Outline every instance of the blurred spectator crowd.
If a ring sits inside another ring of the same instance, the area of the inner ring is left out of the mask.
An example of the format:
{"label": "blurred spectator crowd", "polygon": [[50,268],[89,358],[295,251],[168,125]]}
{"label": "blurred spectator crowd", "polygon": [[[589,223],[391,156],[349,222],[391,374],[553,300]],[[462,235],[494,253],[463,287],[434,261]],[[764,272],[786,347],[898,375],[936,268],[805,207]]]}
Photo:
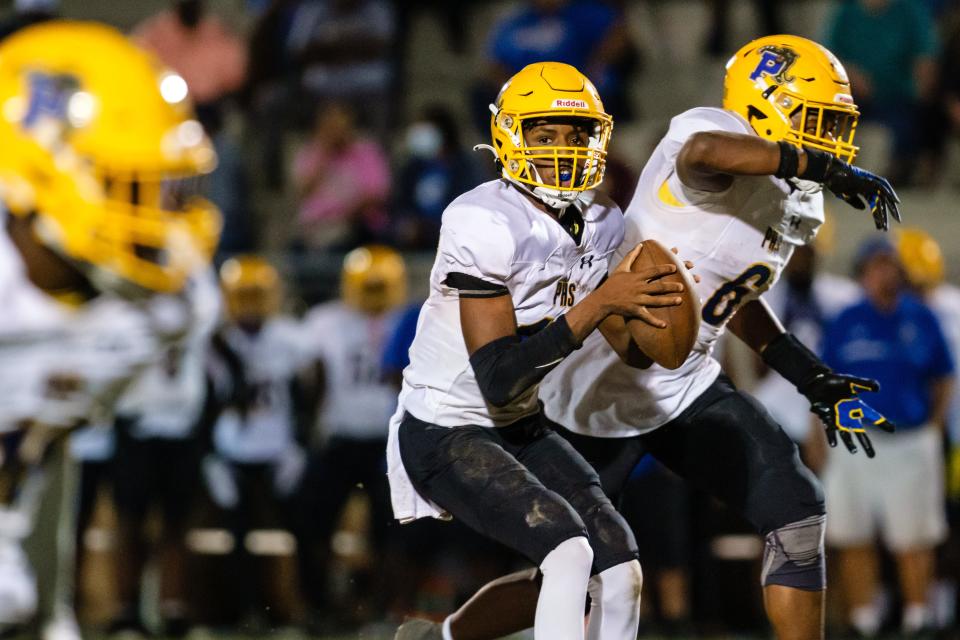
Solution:
{"label": "blurred spectator crowd", "polygon": [[[206,188],[225,216],[218,265],[225,320],[211,323],[184,352],[171,353],[167,368],[153,373],[149,403],[132,402],[113,425],[94,425],[76,437],[72,449],[82,464],[78,526],[78,613],[118,631],[185,633],[195,623],[263,630],[299,623],[319,634],[420,614],[443,616],[485,582],[523,563],[455,523],[421,522],[401,527],[391,519],[383,460],[386,432],[420,307],[409,296],[403,253],[434,250],[442,212],[455,197],[496,174],[489,157],[470,150],[471,141],[486,141],[489,107],[505,79],[532,61],[550,59],[575,64],[593,79],[618,125],[642,119],[631,90],[643,72],[642,46],[628,27],[626,1],[536,0],[518,1],[493,25],[464,101],[430,103],[407,117],[409,24],[422,11],[434,14],[451,53],[466,49],[471,18],[480,3],[436,0],[247,0],[247,33],[238,32],[201,0],[178,0],[134,27],[132,36],[185,78],[220,160]],[[943,282],[944,266],[934,239],[925,236],[914,242],[864,246],[848,280],[822,273],[816,262],[825,245],[799,251],[770,298],[788,327],[845,371],[864,360],[856,341],[895,339],[843,333],[852,315],[893,317],[907,325],[925,308],[939,328],[921,328],[928,360],[904,362],[888,343],[891,361],[867,364],[864,375],[877,378],[876,367],[914,378],[917,412],[899,417],[904,433],[878,439],[877,448],[905,447],[904,458],[919,460],[945,518],[902,545],[880,506],[861,515],[879,525],[862,538],[827,530],[836,553],[830,617],[866,637],[918,615],[942,628],[954,626],[960,564],[960,432],[960,403],[939,407],[937,383],[949,378],[960,341],[960,292]],[[935,184],[943,171],[948,140],[960,130],[960,3],[953,0],[846,0],[834,4],[819,39],[847,65],[864,124],[883,127],[891,140],[887,175],[897,187]],[[645,629],[678,635],[764,628],[758,573],[761,543],[745,524],[681,484],[659,465],[647,460],[636,469],[622,509],[636,530],[647,578]],[[722,355],[798,442],[809,465],[826,479],[829,500],[858,502],[842,452],[826,452],[800,395],[730,346]],[[724,57],[739,44],[728,41],[729,1],[712,0],[702,48],[705,54]],[[56,0],[18,0],[0,35],[59,13]],[[621,207],[628,205],[638,170],[613,156],[604,185]],[[316,288],[300,271],[301,261],[327,257],[336,266],[337,280]],[[766,31],[784,28],[778,2],[751,2]],[[144,576],[155,563],[155,612],[145,613]],[[287,270],[260,257],[265,249],[283,248]],[[285,229],[281,238],[265,238],[266,227]],[[221,300],[211,276],[211,305]],[[325,303],[314,291],[340,293]]]}

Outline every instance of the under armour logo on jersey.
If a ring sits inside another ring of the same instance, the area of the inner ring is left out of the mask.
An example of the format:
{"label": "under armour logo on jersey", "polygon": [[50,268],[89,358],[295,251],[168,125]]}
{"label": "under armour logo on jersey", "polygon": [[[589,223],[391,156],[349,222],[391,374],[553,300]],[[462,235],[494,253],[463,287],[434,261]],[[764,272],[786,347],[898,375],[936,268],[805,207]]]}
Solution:
{"label": "under armour logo on jersey", "polygon": [[581,256],[580,263],[580,269],[588,268],[592,268],[593,262],[595,256],[591,255]]}
{"label": "under armour logo on jersey", "polygon": [[29,92],[29,100],[26,112],[22,121],[22,128],[27,129],[35,127],[41,122],[48,119],[64,125],[70,124],[70,110],[78,111],[84,105],[72,106],[72,99],[80,94],[78,80],[72,75],[52,75],[41,73],[31,73],[28,78]]}
{"label": "under armour logo on jersey", "polygon": [[794,81],[794,76],[786,76],[790,68],[796,61],[799,56],[792,49],[770,45],[760,48],[761,60],[750,76],[750,80],[755,80],[762,75],[771,76],[776,84],[780,85]]}

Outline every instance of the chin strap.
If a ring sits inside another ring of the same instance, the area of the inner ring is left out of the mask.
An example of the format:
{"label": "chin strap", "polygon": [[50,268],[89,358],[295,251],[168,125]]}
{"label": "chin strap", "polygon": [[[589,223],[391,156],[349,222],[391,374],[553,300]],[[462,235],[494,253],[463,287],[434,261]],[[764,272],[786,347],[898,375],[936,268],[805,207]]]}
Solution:
{"label": "chin strap", "polygon": [[[528,185],[513,178],[504,172],[502,177],[518,187],[526,193],[543,202],[548,206],[561,211],[567,208],[579,199],[582,193],[574,191],[566,192],[539,186],[532,188]],[[496,150],[490,145],[486,144],[478,144],[473,147],[473,151],[479,151],[486,150],[491,152],[499,162]],[[531,168],[539,180],[540,177],[535,166],[531,164]],[[573,194],[569,197],[560,197],[560,193],[566,193]]]}

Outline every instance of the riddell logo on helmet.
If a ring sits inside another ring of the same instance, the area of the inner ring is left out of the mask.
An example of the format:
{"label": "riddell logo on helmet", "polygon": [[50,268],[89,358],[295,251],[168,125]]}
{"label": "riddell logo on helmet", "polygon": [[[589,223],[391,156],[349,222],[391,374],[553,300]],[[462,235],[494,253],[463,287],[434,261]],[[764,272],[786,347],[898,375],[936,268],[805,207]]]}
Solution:
{"label": "riddell logo on helmet", "polygon": [[555,99],[552,104],[552,108],[566,108],[587,109],[588,105],[586,101],[574,99]]}

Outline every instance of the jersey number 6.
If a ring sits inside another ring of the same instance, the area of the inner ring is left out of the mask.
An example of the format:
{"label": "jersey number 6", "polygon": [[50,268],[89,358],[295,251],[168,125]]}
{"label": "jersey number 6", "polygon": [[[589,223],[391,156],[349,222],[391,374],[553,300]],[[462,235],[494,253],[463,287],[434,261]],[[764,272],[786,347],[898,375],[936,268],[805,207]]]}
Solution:
{"label": "jersey number 6", "polygon": [[763,263],[758,263],[752,265],[734,279],[723,284],[709,299],[702,307],[702,321],[715,326],[723,324],[737,309],[749,293],[764,291],[770,284],[772,273],[771,267]]}

